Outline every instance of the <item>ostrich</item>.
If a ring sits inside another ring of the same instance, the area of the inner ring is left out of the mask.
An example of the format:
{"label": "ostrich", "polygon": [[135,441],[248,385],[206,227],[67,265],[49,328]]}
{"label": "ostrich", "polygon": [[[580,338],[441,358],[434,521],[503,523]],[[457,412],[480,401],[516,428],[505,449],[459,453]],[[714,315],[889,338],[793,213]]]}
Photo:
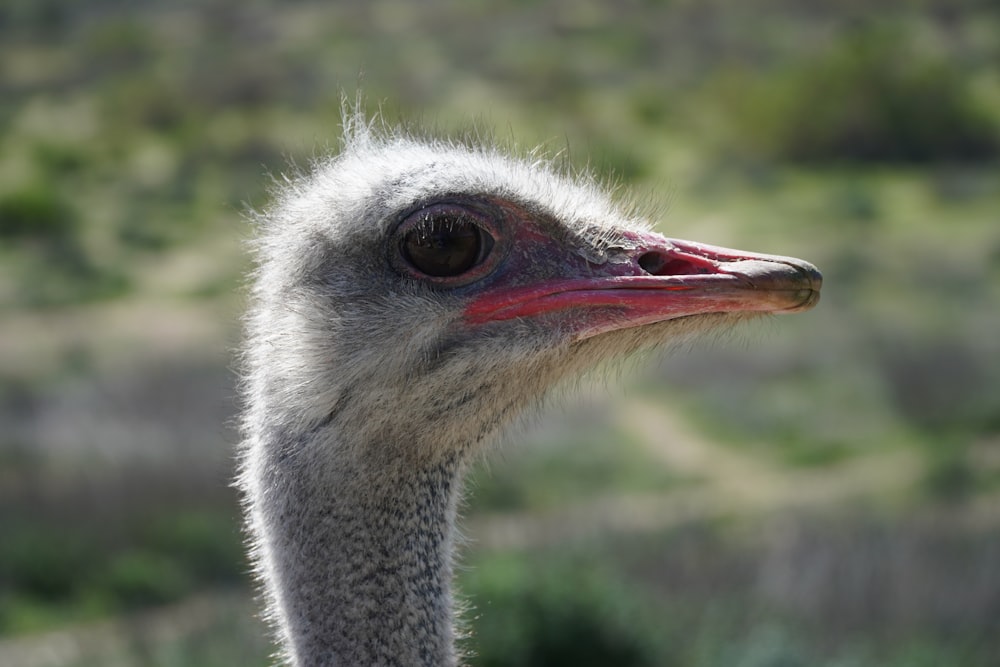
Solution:
{"label": "ostrich", "polygon": [[563,381],[599,364],[659,343],[687,338],[763,313],[806,311],[818,301],[821,278],[814,266],[796,259],[745,252],[666,238],[651,231],[639,216],[612,202],[590,177],[568,175],[538,157],[512,158],[499,148],[423,139],[399,129],[378,128],[359,114],[347,114],[340,153],[281,187],[270,210],[261,215],[245,345],[240,488],[244,496],[252,554],[286,663],[298,666],[358,665],[447,666],[459,661],[452,605],[452,575],[456,517],[463,473],[512,420]]}

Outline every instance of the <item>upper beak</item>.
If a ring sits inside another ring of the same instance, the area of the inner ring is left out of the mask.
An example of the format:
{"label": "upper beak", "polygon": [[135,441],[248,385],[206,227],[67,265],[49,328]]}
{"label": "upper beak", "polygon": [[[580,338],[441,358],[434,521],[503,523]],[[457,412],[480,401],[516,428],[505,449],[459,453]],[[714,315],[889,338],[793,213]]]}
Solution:
{"label": "upper beak", "polygon": [[616,329],[629,328],[697,314],[745,312],[778,313],[800,312],[816,306],[823,278],[814,265],[799,259],[730,249],[643,233],[629,235],[629,248],[615,248],[605,263],[535,283],[491,290],[473,300],[465,309],[465,317],[471,324],[542,315],[565,310],[580,311],[576,315],[570,314],[576,341]]}
{"label": "upper beak", "polygon": [[[811,309],[818,302],[823,277],[813,264],[793,257],[761,254],[675,239],[665,239],[669,245],[664,251],[657,249],[649,250],[639,258],[640,265],[653,275],[675,279],[694,288],[700,287],[707,292],[721,293],[732,290],[742,295],[742,303],[750,309],[789,313]],[[721,276],[713,281],[712,276]]]}

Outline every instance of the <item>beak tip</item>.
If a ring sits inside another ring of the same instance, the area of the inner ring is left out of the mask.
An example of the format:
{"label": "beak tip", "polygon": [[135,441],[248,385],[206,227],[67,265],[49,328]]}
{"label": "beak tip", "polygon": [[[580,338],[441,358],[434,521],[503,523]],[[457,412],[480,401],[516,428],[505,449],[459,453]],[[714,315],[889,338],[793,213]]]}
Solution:
{"label": "beak tip", "polygon": [[796,305],[779,312],[784,313],[796,313],[806,311],[811,309],[817,305],[820,299],[820,295],[819,286],[817,285],[812,288],[805,288],[796,292],[795,297],[798,302]]}

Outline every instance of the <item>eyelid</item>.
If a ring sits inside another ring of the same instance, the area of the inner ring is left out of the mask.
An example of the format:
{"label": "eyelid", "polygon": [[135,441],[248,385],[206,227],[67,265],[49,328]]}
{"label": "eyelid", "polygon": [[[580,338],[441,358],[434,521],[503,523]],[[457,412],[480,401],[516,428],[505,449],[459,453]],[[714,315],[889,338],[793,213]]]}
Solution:
{"label": "eyelid", "polygon": [[[488,226],[483,224],[477,216],[469,215],[464,210],[456,216],[447,216],[449,227],[449,232],[452,229],[454,224],[460,222],[467,222],[474,225],[486,234],[490,234],[490,230]],[[435,224],[446,216],[436,216],[429,214],[409,225],[406,225],[406,220],[401,227],[406,227],[404,234],[415,229],[424,230],[428,232],[433,231]]]}

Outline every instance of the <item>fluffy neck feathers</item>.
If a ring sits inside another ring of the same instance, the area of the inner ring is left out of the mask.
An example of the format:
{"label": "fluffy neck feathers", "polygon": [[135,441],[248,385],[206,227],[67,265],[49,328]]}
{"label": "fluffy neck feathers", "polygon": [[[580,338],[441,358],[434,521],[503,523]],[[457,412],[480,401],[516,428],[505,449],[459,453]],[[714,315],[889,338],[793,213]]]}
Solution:
{"label": "fluffy neck feathers", "polygon": [[[373,471],[365,460],[343,461],[321,473],[289,463],[287,445],[302,448],[301,438],[287,444],[276,440],[260,444],[265,456],[259,462],[260,500],[251,509],[256,532],[264,537],[260,544],[260,562],[270,586],[272,612],[277,618],[290,661],[293,665],[450,665],[455,663],[451,591],[453,534],[462,465],[455,454],[413,470],[393,467]],[[324,440],[322,427],[313,437]]]}

